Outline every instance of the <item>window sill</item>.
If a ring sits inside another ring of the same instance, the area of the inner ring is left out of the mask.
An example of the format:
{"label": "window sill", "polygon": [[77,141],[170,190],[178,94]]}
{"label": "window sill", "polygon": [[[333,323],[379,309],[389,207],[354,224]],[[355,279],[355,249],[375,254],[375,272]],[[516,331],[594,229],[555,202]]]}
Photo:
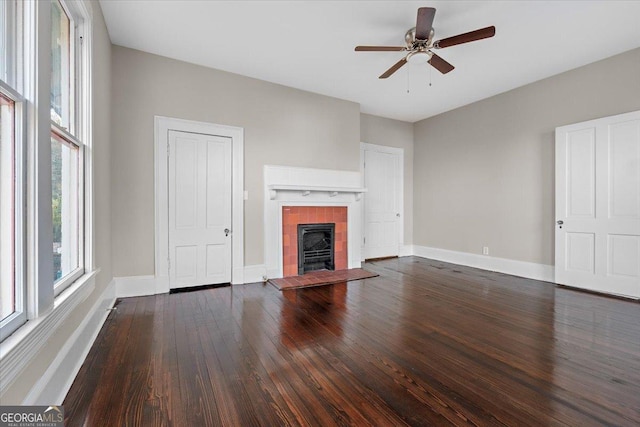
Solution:
{"label": "window sill", "polygon": [[95,277],[99,270],[94,270],[82,276],[55,298],[53,306],[49,311],[35,319],[30,319],[0,344],[0,363],[3,367],[0,371],[0,395],[4,392],[17,378],[57,330],[72,311],[89,296],[95,287]]}

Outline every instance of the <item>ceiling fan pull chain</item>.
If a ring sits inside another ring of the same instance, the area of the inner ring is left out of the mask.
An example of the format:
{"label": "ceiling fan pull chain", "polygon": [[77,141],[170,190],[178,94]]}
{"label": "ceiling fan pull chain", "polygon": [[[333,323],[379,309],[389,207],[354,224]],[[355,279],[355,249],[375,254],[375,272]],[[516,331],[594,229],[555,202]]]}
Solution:
{"label": "ceiling fan pull chain", "polygon": [[432,85],[432,71],[433,67],[429,67],[429,87],[433,86]]}
{"label": "ceiling fan pull chain", "polygon": [[410,92],[410,78],[409,71],[410,67],[407,67],[407,72],[406,70],[407,76],[407,94],[411,93]]}

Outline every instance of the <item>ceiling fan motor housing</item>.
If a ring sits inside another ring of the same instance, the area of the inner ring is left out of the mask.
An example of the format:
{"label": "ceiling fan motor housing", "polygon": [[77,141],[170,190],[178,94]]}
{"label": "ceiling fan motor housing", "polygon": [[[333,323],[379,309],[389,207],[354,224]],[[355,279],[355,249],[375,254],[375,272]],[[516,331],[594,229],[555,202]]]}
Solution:
{"label": "ceiling fan motor housing", "polygon": [[416,40],[416,27],[411,27],[405,34],[405,42],[408,50],[428,49],[428,48],[432,47],[431,45],[435,32],[433,28],[431,28],[428,39],[424,40]]}

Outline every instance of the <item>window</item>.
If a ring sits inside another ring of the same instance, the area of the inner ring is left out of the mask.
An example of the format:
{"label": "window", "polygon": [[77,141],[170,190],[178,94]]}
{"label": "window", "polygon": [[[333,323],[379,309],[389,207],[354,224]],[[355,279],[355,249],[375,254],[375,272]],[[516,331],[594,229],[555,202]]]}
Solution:
{"label": "window", "polygon": [[54,132],[51,139],[52,163],[52,209],[53,231],[54,267],[54,283],[76,270],[79,266],[79,220],[78,216],[79,208],[79,178],[78,174],[79,164],[79,148]]}
{"label": "window", "polygon": [[0,319],[5,320],[16,311],[16,292],[14,272],[15,268],[15,169],[15,135],[14,131],[15,125],[15,101],[0,93],[0,215],[0,280],[2,284],[0,298]]}
{"label": "window", "polygon": [[11,85],[13,82],[13,64],[15,45],[14,30],[16,22],[15,23],[16,6],[13,2],[7,1],[2,1],[0,5],[0,80]]}
{"label": "window", "polygon": [[[0,207],[0,270],[2,282],[13,283],[14,256],[13,252],[14,240],[14,216],[13,209],[15,205],[14,196],[14,149],[15,145],[14,132],[14,114],[15,102],[0,93],[0,199],[2,203]],[[15,310],[15,291],[10,287],[3,287],[0,309],[0,318],[4,319]]]}
{"label": "window", "polygon": [[52,124],[51,141],[51,163],[53,251],[54,290],[58,294],[84,272],[82,260],[83,256],[83,239],[82,196],[84,187],[81,173],[84,155],[83,144],[80,139],[79,114],[73,100],[79,98],[81,88],[74,77],[79,70],[80,59],[79,44],[75,39],[76,25],[60,0],[51,0],[51,81],[50,114]]}
{"label": "window", "polygon": [[23,205],[25,184],[23,173],[24,146],[23,117],[23,98],[13,85],[16,79],[12,68],[15,61],[13,45],[16,36],[13,30],[15,22],[15,6],[9,2],[0,2],[0,51],[1,55],[0,60],[0,339],[5,337],[26,321],[24,266],[24,209]]}
{"label": "window", "polygon": [[51,121],[65,129],[70,129],[71,102],[72,86],[71,72],[74,65],[71,56],[72,45],[71,40],[71,20],[58,0],[53,0],[51,6],[51,103],[50,107]]}
{"label": "window", "polygon": [[[91,237],[91,194],[90,189],[91,165],[89,149],[91,124],[90,83],[90,37],[83,43],[83,30],[90,34],[91,3],[85,0],[42,0],[38,1],[0,0],[0,341],[4,340],[28,320],[50,312],[56,297],[82,276],[91,264],[91,245],[84,242]],[[36,95],[50,92],[50,105],[36,103]],[[51,65],[43,68],[37,60],[42,53],[50,55]],[[37,32],[44,27],[50,32],[50,39]],[[50,133],[41,134],[42,124],[50,125]],[[50,28],[42,18],[50,19]],[[14,343],[25,338],[21,335]]]}

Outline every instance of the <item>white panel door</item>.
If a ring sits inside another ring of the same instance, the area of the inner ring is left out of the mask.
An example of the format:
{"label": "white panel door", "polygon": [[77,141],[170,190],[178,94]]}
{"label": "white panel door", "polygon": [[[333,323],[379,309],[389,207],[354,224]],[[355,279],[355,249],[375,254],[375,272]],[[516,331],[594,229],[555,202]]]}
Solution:
{"label": "white panel door", "polygon": [[175,131],[169,131],[169,183],[169,267],[170,289],[212,284],[228,283],[231,279],[231,175],[232,171],[231,138]]}
{"label": "white panel door", "polygon": [[557,283],[603,292],[636,297],[640,297],[640,111],[562,127],[556,130],[556,254],[555,279]]}
{"label": "white panel door", "polygon": [[364,251],[364,259],[398,256],[399,252],[399,243],[401,192],[401,156],[397,151],[375,146],[367,143],[363,153],[364,159],[364,185],[367,189],[365,196],[365,209],[364,216],[365,220]]}

